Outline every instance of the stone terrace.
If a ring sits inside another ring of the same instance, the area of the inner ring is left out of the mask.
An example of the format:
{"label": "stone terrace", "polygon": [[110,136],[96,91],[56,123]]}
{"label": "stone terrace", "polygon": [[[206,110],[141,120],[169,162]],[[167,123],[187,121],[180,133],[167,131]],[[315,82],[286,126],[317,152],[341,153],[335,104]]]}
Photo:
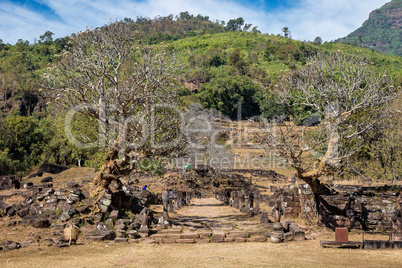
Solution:
{"label": "stone terrace", "polygon": [[209,243],[232,242],[266,242],[269,237],[274,223],[260,223],[259,217],[251,218],[246,214],[241,212],[233,207],[227,206],[220,201],[213,198],[203,198],[201,199],[192,199],[190,205],[183,207],[175,213],[171,214],[172,228],[159,230],[156,234],[151,235],[149,241],[163,243]]}

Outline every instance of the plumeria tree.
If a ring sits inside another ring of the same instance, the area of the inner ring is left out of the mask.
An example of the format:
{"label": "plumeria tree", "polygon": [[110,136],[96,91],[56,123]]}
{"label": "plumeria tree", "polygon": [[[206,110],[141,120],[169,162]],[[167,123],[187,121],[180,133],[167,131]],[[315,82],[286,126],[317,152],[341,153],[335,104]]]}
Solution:
{"label": "plumeria tree", "polygon": [[[320,115],[313,122],[305,121],[304,126],[298,126],[294,123],[273,121],[265,123],[262,129],[264,134],[260,136],[267,149],[276,154],[278,158],[290,165],[296,172],[296,176],[310,185],[314,193],[321,194],[332,192],[326,185],[320,182],[319,178],[323,175],[332,173],[344,159],[350,157],[361,144],[359,136],[371,129],[381,117],[386,106],[396,96],[393,81],[386,73],[375,73],[373,69],[365,59],[355,56],[350,56],[339,51],[333,54],[318,54],[311,57],[305,66],[282,76],[276,92],[279,100],[294,111],[296,107],[309,109]],[[314,157],[316,161],[314,166],[307,166],[303,158],[307,153]]]}
{"label": "plumeria tree", "polygon": [[[148,46],[137,43],[135,37],[135,25],[131,23],[119,22],[112,22],[100,28],[89,29],[71,36],[68,47],[59,57],[55,65],[51,66],[43,76],[43,85],[54,98],[56,104],[66,115],[66,133],[70,140],[78,147],[105,146],[109,148],[106,160],[95,183],[104,187],[108,186],[111,182],[130,170],[130,160],[137,161],[141,158],[184,153],[185,143],[180,137],[182,122],[177,91],[180,87],[180,73],[183,67],[180,61],[174,54],[162,46]],[[83,142],[74,138],[69,128],[74,117],[78,113],[97,119],[99,125],[97,141],[93,143]]]}

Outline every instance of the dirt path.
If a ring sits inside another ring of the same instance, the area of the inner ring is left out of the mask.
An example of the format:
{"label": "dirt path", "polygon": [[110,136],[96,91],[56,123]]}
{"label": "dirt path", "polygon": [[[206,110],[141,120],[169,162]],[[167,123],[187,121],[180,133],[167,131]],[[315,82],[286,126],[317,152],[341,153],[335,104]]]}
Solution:
{"label": "dirt path", "polygon": [[193,199],[189,205],[183,207],[175,213],[170,215],[174,225],[189,226],[187,227],[199,228],[218,229],[229,230],[251,225],[255,225],[258,223],[257,218],[251,218],[247,215],[232,207],[224,205],[222,202],[213,198],[204,198],[200,199]]}

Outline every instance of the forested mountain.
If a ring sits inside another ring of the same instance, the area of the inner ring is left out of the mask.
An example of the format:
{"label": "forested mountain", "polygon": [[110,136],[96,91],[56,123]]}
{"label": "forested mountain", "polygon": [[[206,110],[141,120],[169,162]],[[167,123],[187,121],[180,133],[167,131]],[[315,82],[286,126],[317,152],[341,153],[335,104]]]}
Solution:
{"label": "forested mountain", "polygon": [[[308,57],[319,52],[337,52],[364,56],[379,73],[387,69],[387,74],[396,77],[395,86],[402,85],[402,63],[400,57],[385,55],[372,50],[341,43],[300,42],[281,36],[260,33],[257,29],[240,18],[230,20],[226,23],[221,21],[211,22],[208,17],[200,15],[196,16],[183,12],[176,16],[159,17],[152,19],[139,17],[135,20],[127,18],[120,22],[130,25],[135,36],[137,45],[166,45],[169,51],[173,51],[182,58],[186,67],[183,73],[182,81],[184,86],[180,94],[185,103],[199,102],[206,108],[212,108],[231,118],[236,118],[237,104],[241,101],[243,120],[259,114],[267,118],[290,112],[277,103],[273,91],[281,75],[305,65]],[[41,88],[38,78],[46,67],[57,61],[56,55],[70,46],[69,37],[53,40],[51,31],[39,36],[39,41],[32,45],[22,39],[16,45],[0,44],[0,130],[0,174],[23,173],[33,166],[45,162],[64,165],[75,165],[80,164],[97,167],[102,162],[105,152],[97,149],[79,149],[72,146],[65,136],[63,124],[65,115],[53,109]],[[297,106],[292,112],[301,115],[302,120],[314,111]],[[78,126],[76,132],[81,131]]]}
{"label": "forested mountain", "polygon": [[402,0],[393,0],[380,8],[375,10],[370,13],[368,20],[365,21],[362,26],[350,34],[346,37],[336,40],[336,42],[346,42],[355,44],[359,46],[371,49],[390,55],[395,55],[402,56]]}

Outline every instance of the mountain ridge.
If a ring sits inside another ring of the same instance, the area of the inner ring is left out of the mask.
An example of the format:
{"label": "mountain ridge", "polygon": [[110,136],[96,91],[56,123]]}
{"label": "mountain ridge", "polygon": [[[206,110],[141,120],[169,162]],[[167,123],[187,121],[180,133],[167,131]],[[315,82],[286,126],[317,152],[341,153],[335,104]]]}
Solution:
{"label": "mountain ridge", "polygon": [[369,18],[357,29],[345,37],[335,40],[335,42],[342,43],[351,43],[363,47],[369,48],[385,54],[392,55],[402,56],[402,44],[401,40],[402,32],[402,0],[392,0],[378,9],[374,10],[369,14]]}

